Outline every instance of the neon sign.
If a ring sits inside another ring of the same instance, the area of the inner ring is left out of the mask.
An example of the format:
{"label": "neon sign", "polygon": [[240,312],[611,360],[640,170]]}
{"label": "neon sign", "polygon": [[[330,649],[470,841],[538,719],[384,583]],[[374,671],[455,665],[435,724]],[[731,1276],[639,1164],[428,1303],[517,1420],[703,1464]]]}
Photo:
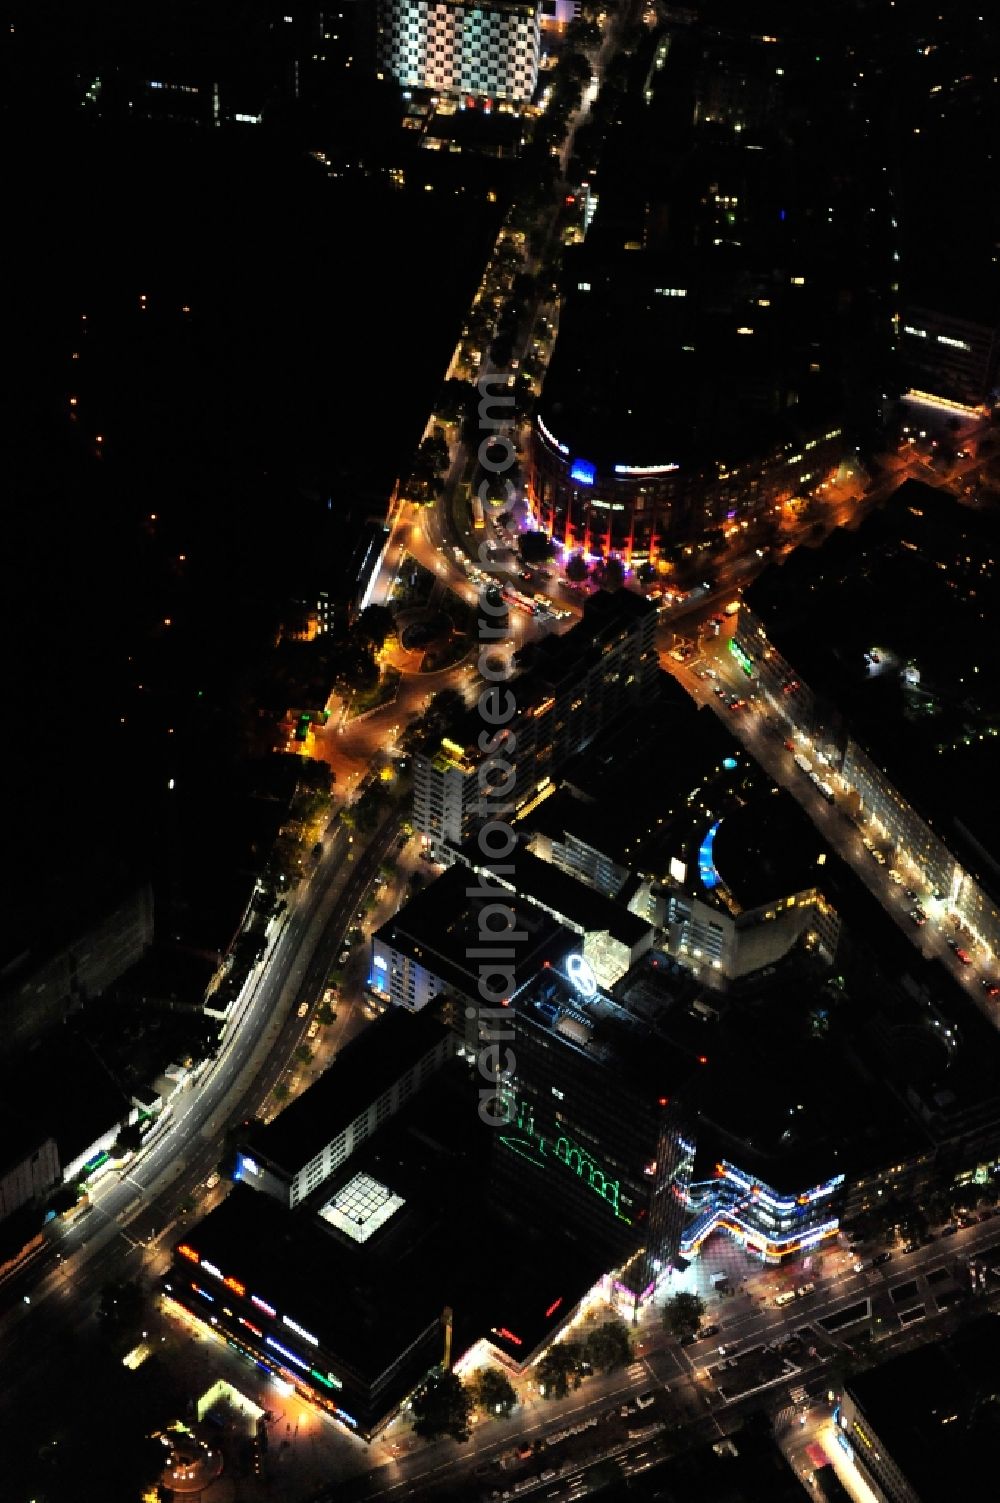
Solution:
{"label": "neon sign", "polygon": [[306,1372],[310,1371],[309,1364],[269,1335],[265,1339],[265,1344],[274,1349],[289,1361],[302,1370]]}
{"label": "neon sign", "polygon": [[319,1345],[319,1339],[307,1331],[286,1315],[282,1316],[283,1323],[291,1329],[298,1335],[313,1345]]}
{"label": "neon sign", "polygon": [[567,978],[578,994],[586,999],[594,997],[598,989],[597,981],[593,970],[588,961],[580,953],[572,953],[566,958],[565,963]]}
{"label": "neon sign", "polygon": [[553,1140],[538,1133],[534,1121],[533,1108],[520,1102],[514,1103],[508,1100],[506,1104],[509,1110],[508,1120],[514,1121],[516,1105],[516,1126],[522,1136],[502,1135],[500,1141],[512,1151],[538,1165],[553,1160],[571,1172],[593,1192],[610,1205],[616,1218],[631,1226],[633,1221],[621,1208],[621,1181],[609,1178],[590,1154],[563,1132]]}
{"label": "neon sign", "polygon": [[581,485],[588,486],[593,486],[596,478],[596,469],[593,464],[584,460],[578,459],[572,462],[570,470],[570,479]]}
{"label": "neon sign", "polygon": [[523,1340],[504,1326],[498,1329],[493,1327],[493,1333],[499,1337],[519,1346],[523,1345]]}

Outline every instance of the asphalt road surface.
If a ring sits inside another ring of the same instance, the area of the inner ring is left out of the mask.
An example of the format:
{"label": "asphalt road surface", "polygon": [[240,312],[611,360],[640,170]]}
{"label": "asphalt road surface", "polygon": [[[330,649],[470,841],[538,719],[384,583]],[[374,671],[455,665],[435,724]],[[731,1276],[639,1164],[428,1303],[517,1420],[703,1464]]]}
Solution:
{"label": "asphalt road surface", "polygon": [[95,1189],[92,1207],[70,1223],[50,1222],[45,1253],[17,1282],[3,1287],[7,1312],[1,1324],[5,1375],[0,1381],[0,1396],[9,1395],[45,1369],[50,1340],[59,1330],[87,1319],[102,1286],[115,1278],[142,1278],[148,1257],[166,1246],[180,1208],[220,1162],[227,1128],[256,1113],[288,1066],[306,1025],[296,1014],[299,1000],[317,1001],[356,909],[398,835],[398,818],[390,815],[354,861],[343,830],[333,831],[316,875],[291,904],[275,931],[269,951],[246,988],[227,1027],[217,1059],[205,1066],[199,1079],[176,1097],[173,1113],[122,1176],[107,1176]]}

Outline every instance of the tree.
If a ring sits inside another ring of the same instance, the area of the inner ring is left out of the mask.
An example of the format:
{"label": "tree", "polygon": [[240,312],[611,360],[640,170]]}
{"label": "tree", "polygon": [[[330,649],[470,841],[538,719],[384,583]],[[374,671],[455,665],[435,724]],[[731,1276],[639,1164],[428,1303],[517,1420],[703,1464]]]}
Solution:
{"label": "tree", "polygon": [[476,398],[476,387],[471,383],[451,378],[446,380],[439,395],[435,408],[436,415],[447,421],[463,421],[470,410],[474,406]]}
{"label": "tree", "polygon": [[502,369],[510,365],[513,354],[513,341],[508,334],[499,333],[491,342],[489,349],[490,360],[497,369]]}
{"label": "tree", "polygon": [[370,642],[357,642],[344,649],[339,658],[339,677],[347,687],[361,691],[373,688],[378,681],[379,671],[373,657]]}
{"label": "tree", "polygon": [[132,1124],[124,1127],[120,1130],[114,1146],[114,1153],[116,1157],[123,1157],[128,1153],[137,1151],[141,1143],[141,1133],[137,1124]]}
{"label": "tree", "polygon": [[476,1405],[486,1414],[508,1416],[517,1403],[516,1391],[504,1373],[499,1368],[487,1367],[478,1373],[472,1384],[472,1391]]}
{"label": "tree", "polygon": [[442,689],[435,694],[423,714],[408,725],[402,739],[407,749],[418,750],[435,739],[448,734],[465,712],[465,700],[460,691],[453,689]]}
{"label": "tree", "polygon": [[298,1061],[303,1064],[309,1064],[312,1059],[312,1051],[304,1044],[300,1044],[295,1051],[295,1056]]}
{"label": "tree", "polygon": [[560,62],[560,67],[565,77],[583,84],[587,84],[591,81],[592,71],[589,61],[581,52],[565,52]]}
{"label": "tree", "polygon": [[577,1387],[579,1383],[578,1369],[580,1354],[579,1343],[565,1341],[553,1345],[541,1360],[536,1370],[539,1390],[546,1399],[565,1398],[569,1391],[570,1379],[575,1379]]}
{"label": "tree", "polygon": [[317,1020],[324,1026],[333,1023],[336,1019],[336,1013],[327,1001],[323,1000],[318,1007],[315,1015]]}
{"label": "tree", "polygon": [[391,610],[383,605],[371,604],[362,611],[354,625],[354,634],[363,640],[372,643],[377,649],[382,647],[386,638],[394,630],[394,620]]}
{"label": "tree", "polygon": [[593,1367],[603,1372],[610,1372],[627,1364],[631,1359],[631,1345],[627,1328],[621,1320],[613,1319],[605,1322],[589,1333],[584,1344],[584,1355]]}
{"label": "tree", "polygon": [[565,577],[572,583],[584,583],[589,577],[590,571],[587,562],[581,553],[576,553],[571,556],[565,567]]}
{"label": "tree", "polygon": [[624,565],[617,557],[611,556],[604,562],[602,569],[602,584],[605,589],[612,590],[618,589],[623,585],[625,574]]}
{"label": "tree", "polygon": [[412,1400],[413,1428],[416,1435],[429,1440],[441,1435],[448,1435],[459,1441],[468,1441],[473,1398],[458,1377],[449,1371],[431,1377]]}
{"label": "tree", "polygon": [[680,1338],[697,1333],[705,1312],[705,1305],[700,1296],[694,1293],[682,1291],[666,1302],[663,1308],[663,1323],[666,1330],[676,1337]]}
{"label": "tree", "polygon": [[551,538],[544,532],[530,531],[519,534],[518,546],[521,557],[525,564],[542,563],[549,559],[552,554],[552,545]]}

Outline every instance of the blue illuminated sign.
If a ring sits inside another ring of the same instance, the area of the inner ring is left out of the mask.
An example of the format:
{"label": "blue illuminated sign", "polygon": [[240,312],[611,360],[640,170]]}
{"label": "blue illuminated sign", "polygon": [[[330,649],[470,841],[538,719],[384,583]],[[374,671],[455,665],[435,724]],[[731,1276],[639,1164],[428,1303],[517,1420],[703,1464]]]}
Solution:
{"label": "blue illuminated sign", "polygon": [[570,478],[579,484],[591,487],[595,482],[596,470],[594,465],[584,460],[579,459],[572,461],[570,472]]}
{"label": "blue illuminated sign", "polygon": [[713,854],[714,840],[721,821],[716,821],[709,829],[699,849],[698,856],[699,874],[702,885],[708,889],[716,887],[719,883],[719,876],[714,863]]}
{"label": "blue illuminated sign", "polygon": [[736,759],[732,757],[726,757],[723,761],[723,767],[727,770],[732,770],[736,768],[738,764]]}

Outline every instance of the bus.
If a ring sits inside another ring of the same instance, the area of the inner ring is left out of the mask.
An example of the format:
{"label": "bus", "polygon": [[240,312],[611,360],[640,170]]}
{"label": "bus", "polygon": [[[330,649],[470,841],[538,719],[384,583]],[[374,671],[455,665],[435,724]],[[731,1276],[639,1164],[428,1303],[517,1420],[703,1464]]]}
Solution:
{"label": "bus", "polygon": [[510,604],[532,616],[536,614],[537,607],[534,601],[512,586],[507,585],[502,588],[503,599]]}

